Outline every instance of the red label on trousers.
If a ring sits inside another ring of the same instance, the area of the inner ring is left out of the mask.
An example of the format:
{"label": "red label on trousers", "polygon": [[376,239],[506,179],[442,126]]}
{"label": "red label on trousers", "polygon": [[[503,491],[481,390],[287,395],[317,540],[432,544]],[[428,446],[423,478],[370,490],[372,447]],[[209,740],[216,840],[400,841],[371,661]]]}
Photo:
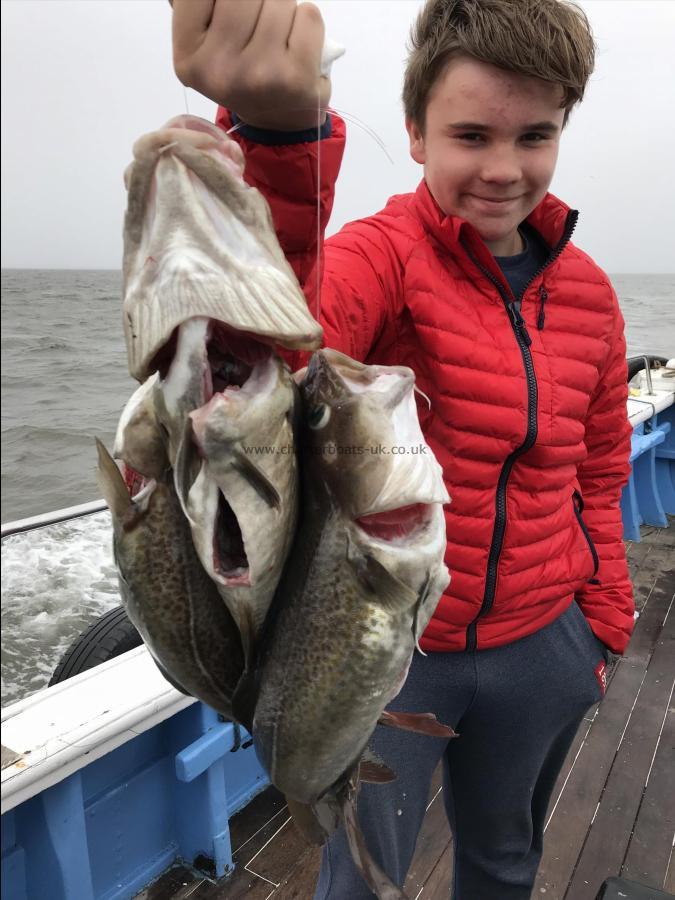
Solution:
{"label": "red label on trousers", "polygon": [[604,698],[604,694],[605,696],[607,685],[606,663],[602,660],[596,667],[594,671],[597,679],[600,686],[601,693]]}

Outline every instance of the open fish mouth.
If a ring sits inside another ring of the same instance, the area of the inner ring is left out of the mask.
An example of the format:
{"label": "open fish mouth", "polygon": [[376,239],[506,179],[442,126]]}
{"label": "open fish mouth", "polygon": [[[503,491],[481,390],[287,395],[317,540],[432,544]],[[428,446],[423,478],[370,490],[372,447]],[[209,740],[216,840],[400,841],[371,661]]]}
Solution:
{"label": "open fish mouth", "polygon": [[214,530],[213,551],[213,562],[214,570],[220,578],[225,586],[250,586],[250,568],[245,550],[242,532],[237,517],[221,490],[219,492],[216,526]]}
{"label": "open fish mouth", "polygon": [[[255,366],[268,360],[272,353],[271,345],[255,336],[229,328],[216,320],[209,320],[206,335],[206,357],[208,365],[204,367],[203,390],[202,398],[205,404],[217,393],[224,393],[227,389],[236,390],[242,388],[252,375]],[[170,337],[153,358],[151,368],[159,373],[160,380],[165,381],[169,375],[174,364],[181,365],[181,360],[177,359],[179,327],[175,328]]]}
{"label": "open fish mouth", "polygon": [[421,503],[416,503],[385,511],[369,514],[356,518],[355,523],[358,528],[371,538],[391,543],[406,543],[414,540],[431,525],[434,519],[435,504]]}
{"label": "open fish mouth", "polygon": [[[227,396],[242,391],[256,393],[261,387],[261,377],[272,354],[271,346],[255,337],[229,328],[221,323],[211,320],[208,325],[206,351],[207,365],[205,369],[203,394],[204,406],[195,411],[197,418],[218,393]],[[241,526],[234,510],[223,492],[219,488],[213,533],[213,570],[224,587],[251,587],[251,573]],[[199,455],[205,455],[193,431],[191,439]]]}
{"label": "open fish mouth", "polygon": [[271,346],[251,335],[235,331],[217,322],[211,322],[211,331],[207,347],[208,360],[211,377],[211,395],[229,390],[235,391],[244,387],[251,377],[255,366],[268,360],[272,352]]}

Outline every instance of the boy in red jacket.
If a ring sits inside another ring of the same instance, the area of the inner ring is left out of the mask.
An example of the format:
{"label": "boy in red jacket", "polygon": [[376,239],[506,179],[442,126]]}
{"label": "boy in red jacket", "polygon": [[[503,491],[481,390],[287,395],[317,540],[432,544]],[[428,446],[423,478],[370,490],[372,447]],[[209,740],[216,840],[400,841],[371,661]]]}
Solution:
{"label": "boy in red jacket", "polygon": [[[454,897],[458,900],[525,900],[530,894],[541,855],[546,809],[558,773],[585,710],[603,697],[606,654],[624,652],[633,627],[633,601],[623,546],[619,497],[629,472],[630,429],[626,415],[626,368],[622,318],[608,278],[570,239],[579,214],[548,193],[564,125],[593,70],[594,44],[584,12],[563,0],[427,0],[415,24],[404,82],[403,99],[411,154],[425,172],[416,193],[392,197],[382,212],[348,225],[320,247],[342,155],[345,124],[331,111],[317,129],[317,102],[327,107],[331,84],[319,71],[324,28],[317,8],[290,0],[174,0],[174,62],[180,79],[222,105],[218,124],[244,123],[236,133],[247,159],[246,179],[267,196],[282,246],[315,309],[317,257],[321,257],[321,318],[327,345],[368,363],[409,365],[432,406],[420,405],[421,428],[442,466],[452,503],[447,509],[447,563],[453,578],[421,642],[428,656],[415,655],[406,684],[391,708],[434,713],[461,735],[449,742],[379,728],[373,745],[400,777],[392,785],[364,787],[359,799],[359,818],[372,854],[393,880],[402,885],[411,860],[433,770],[443,761],[446,811],[454,834]],[[353,867],[343,833],[336,834],[325,851],[316,898],[353,899],[371,896]],[[321,141],[320,223],[317,230],[317,140]]]}

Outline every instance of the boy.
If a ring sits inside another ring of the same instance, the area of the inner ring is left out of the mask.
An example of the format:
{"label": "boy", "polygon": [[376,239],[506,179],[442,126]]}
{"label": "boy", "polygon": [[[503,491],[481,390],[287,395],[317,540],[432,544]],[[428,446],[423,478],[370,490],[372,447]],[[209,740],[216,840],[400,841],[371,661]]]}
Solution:
{"label": "boy", "polygon": [[[393,784],[363,787],[358,813],[369,849],[392,879],[402,885],[411,860],[433,770],[443,761],[445,806],[454,836],[454,897],[458,900],[523,900],[530,895],[541,855],[546,809],[558,773],[585,710],[603,697],[606,655],[624,652],[633,627],[633,601],[623,546],[619,496],[629,472],[630,429],[626,417],[626,373],[623,322],[608,277],[570,241],[578,214],[549,193],[561,132],[593,69],[594,44],[584,12],[563,0],[427,0],[415,25],[402,91],[411,156],[423,166],[424,177],[415,193],[393,197],[381,212],[349,225],[317,248],[316,141],[321,139],[320,234],[328,219],[344,141],[344,125],[332,111],[317,132],[317,97],[325,108],[331,85],[318,71],[324,30],[317,8],[290,0],[174,0],[174,61],[179,78],[221,104],[217,121],[226,128],[239,119],[246,124],[235,135],[245,148],[247,177],[269,200],[279,239],[314,309],[317,254],[321,251],[321,315],[326,344],[365,362],[411,366],[432,407],[420,402],[420,420],[427,440],[442,466],[452,503],[446,510],[448,567],[453,578],[421,642],[427,656],[415,655],[406,684],[392,708],[433,713],[460,734],[450,742],[378,728],[373,747],[399,775]],[[316,898],[340,900],[371,897],[351,862],[343,833],[336,834],[325,850]]]}

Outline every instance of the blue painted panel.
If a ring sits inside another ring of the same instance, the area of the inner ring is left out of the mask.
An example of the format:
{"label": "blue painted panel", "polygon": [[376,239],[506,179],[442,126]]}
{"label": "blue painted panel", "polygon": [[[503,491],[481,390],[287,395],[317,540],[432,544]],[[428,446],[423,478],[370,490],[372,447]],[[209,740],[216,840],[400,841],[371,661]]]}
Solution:
{"label": "blue painted panel", "polygon": [[[115,785],[86,807],[87,834],[92,851],[91,864],[95,895],[99,897],[128,880],[129,874],[159,855],[175,858],[178,849],[176,840],[171,799],[173,776],[170,756],[165,755],[120,784]],[[128,745],[124,745],[115,752],[124,755]],[[130,748],[130,756],[135,757],[134,748]]]}
{"label": "blue painted panel", "polygon": [[58,871],[62,881],[65,897],[74,900],[94,900],[94,894],[89,863],[89,849],[86,830],[81,778],[80,773],[76,772],[68,778],[45,791],[41,795],[49,838],[56,855]]}
{"label": "blue painted panel", "polygon": [[[93,896],[89,872],[88,847],[86,839],[79,772],[25,802],[14,810],[17,842],[23,847],[25,854],[25,874],[26,896],[31,900],[90,900]],[[9,898],[15,900],[15,894],[10,891]]]}
{"label": "blue painted panel", "polygon": [[3,900],[28,900],[26,884],[25,858],[25,850],[21,847],[17,846],[2,854],[1,883],[1,889]]}
{"label": "blue painted panel", "polygon": [[[225,773],[228,801],[228,814],[232,816],[241,809],[258,793],[267,787],[270,783],[267,774],[260,764],[252,745],[245,749],[241,749],[227,754],[225,761]],[[242,737],[250,739],[247,733],[242,730]]]}
{"label": "blue painted panel", "polygon": [[129,900],[146,887],[174,863],[176,856],[174,848],[152,859],[147,860],[135,871],[128,872],[124,882],[115,885],[102,895],[97,896],[96,900]]}
{"label": "blue painted panel", "polygon": [[110,753],[94,762],[82,770],[82,781],[85,804],[94,801],[99,794],[109,791],[112,786],[122,783],[130,778],[150,764],[168,753],[165,743],[163,725],[161,724],[150,730],[145,732],[120,747],[121,752]]}
{"label": "blue painted panel", "polygon": [[[214,711],[198,702],[25,803],[3,816],[3,900],[128,900],[179,858],[192,865],[198,856],[206,871],[221,877],[232,865],[228,818],[268,783],[251,746],[232,752],[231,726],[222,722]],[[176,759],[190,760],[192,781],[182,782],[176,777]]]}
{"label": "blue painted panel", "polygon": [[671,406],[658,415],[659,427],[665,434],[665,439],[662,445],[656,449],[655,474],[658,491],[664,511],[668,514],[675,515],[675,407]]}
{"label": "blue painted panel", "polygon": [[27,900],[25,866],[26,855],[23,847],[17,843],[15,812],[13,810],[6,813],[2,818],[2,849],[1,872],[1,889],[2,897],[6,900]]}

